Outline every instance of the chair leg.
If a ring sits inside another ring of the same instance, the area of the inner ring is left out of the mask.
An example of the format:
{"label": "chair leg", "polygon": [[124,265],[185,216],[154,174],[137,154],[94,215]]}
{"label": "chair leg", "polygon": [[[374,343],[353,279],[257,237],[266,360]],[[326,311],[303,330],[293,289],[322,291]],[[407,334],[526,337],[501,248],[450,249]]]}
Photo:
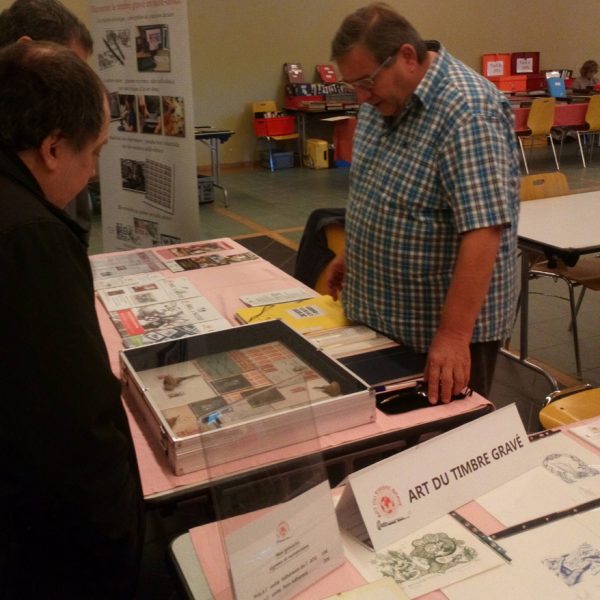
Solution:
{"label": "chair leg", "polygon": [[519,136],[518,139],[523,160],[525,168],[526,174],[529,174],[528,166],[524,150],[521,136]]}
{"label": "chair leg", "polygon": [[584,169],[585,168],[587,167],[586,163],[582,144],[581,139],[582,136],[581,132],[577,131],[577,136],[580,153]]}
{"label": "chair leg", "polygon": [[575,302],[573,286],[570,281],[566,280],[569,292],[569,301],[571,312],[571,322],[576,364],[576,371],[579,378],[582,378],[581,365],[577,321],[576,303]]}
{"label": "chair leg", "polygon": [[[577,302],[575,310],[575,314],[578,315],[585,293],[587,288],[584,286],[582,286]],[[573,330],[572,329],[573,324],[571,322],[569,326],[569,331]]]}
{"label": "chair leg", "polygon": [[548,137],[550,141],[551,146],[557,170],[559,172],[560,168],[555,148],[553,139],[551,134],[549,134]]}
{"label": "chair leg", "polygon": [[570,313],[571,313],[571,328],[572,332],[575,358],[577,377],[582,378],[580,353],[577,322],[577,313],[573,283],[566,276],[540,271],[531,270],[530,274],[534,276],[551,277],[555,280],[560,279],[564,281],[568,288]]}
{"label": "chair leg", "polygon": [[596,133],[591,133],[587,135],[591,136],[590,137],[590,145],[588,161],[591,163],[592,159],[593,150],[594,146],[595,138]]}
{"label": "chair leg", "polygon": [[564,141],[564,137],[565,139],[566,132],[565,128],[561,128],[560,131],[561,136],[560,136],[559,157],[559,163],[562,157],[562,152]]}
{"label": "chair leg", "polygon": [[274,167],[274,161],[273,156],[272,143],[270,138],[267,138],[268,148],[270,172],[274,172],[275,168]]}

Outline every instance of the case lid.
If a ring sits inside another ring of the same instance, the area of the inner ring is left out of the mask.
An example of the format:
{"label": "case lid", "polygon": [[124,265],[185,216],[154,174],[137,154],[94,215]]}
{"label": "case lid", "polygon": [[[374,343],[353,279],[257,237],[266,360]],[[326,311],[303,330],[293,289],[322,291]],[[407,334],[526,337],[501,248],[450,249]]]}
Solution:
{"label": "case lid", "polygon": [[122,351],[122,365],[136,381],[152,408],[174,440],[179,440],[217,429],[221,430],[312,403],[367,390],[368,386],[344,367],[319,350],[302,336],[281,321],[274,320],[127,350]]}

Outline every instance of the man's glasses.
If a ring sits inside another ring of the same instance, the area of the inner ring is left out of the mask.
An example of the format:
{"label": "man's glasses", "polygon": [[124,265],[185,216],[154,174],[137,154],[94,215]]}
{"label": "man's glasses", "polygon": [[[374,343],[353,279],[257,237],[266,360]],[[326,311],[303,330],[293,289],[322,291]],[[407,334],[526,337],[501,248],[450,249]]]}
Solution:
{"label": "man's glasses", "polygon": [[354,90],[358,89],[370,91],[374,88],[376,78],[382,70],[391,64],[394,58],[394,55],[390,55],[377,67],[373,73],[368,76],[352,82],[341,81],[340,83],[347,88]]}

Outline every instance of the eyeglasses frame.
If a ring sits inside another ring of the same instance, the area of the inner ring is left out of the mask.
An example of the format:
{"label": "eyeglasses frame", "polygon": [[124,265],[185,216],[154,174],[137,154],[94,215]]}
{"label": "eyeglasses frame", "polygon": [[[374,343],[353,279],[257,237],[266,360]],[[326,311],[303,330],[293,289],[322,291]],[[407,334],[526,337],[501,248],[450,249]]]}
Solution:
{"label": "eyeglasses frame", "polygon": [[395,54],[389,56],[369,75],[352,82],[340,81],[339,83],[349,88],[353,89],[372,90],[374,87],[376,82],[376,78],[382,70],[390,65],[395,57]]}

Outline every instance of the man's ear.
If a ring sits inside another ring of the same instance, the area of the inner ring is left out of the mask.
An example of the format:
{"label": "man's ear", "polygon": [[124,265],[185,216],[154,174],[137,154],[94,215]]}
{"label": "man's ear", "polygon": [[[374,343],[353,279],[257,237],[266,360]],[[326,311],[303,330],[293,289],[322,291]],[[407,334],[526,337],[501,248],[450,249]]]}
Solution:
{"label": "man's ear", "polygon": [[58,164],[66,139],[57,133],[52,133],[43,140],[39,148],[39,152],[41,160],[46,168],[53,173],[58,168]]}
{"label": "man's ear", "polygon": [[417,52],[413,45],[407,43],[402,45],[398,51],[398,56],[402,58],[407,65],[416,66],[418,63]]}

